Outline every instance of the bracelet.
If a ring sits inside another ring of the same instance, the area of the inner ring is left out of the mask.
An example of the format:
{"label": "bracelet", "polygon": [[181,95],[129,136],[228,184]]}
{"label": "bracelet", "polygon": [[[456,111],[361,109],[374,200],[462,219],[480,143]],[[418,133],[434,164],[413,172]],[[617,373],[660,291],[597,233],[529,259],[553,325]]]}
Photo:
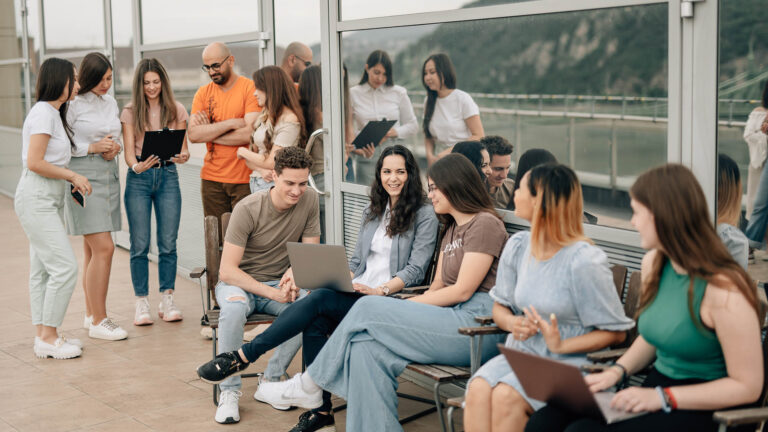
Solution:
{"label": "bracelet", "polygon": [[667,401],[671,409],[675,410],[678,408],[678,404],[674,396],[669,387],[666,387],[662,389],[667,397]]}
{"label": "bracelet", "polygon": [[621,386],[624,386],[628,377],[628,372],[626,368],[626,367],[621,364],[617,363],[615,363],[610,367],[616,367],[620,369],[621,375],[619,382],[617,384]]}
{"label": "bracelet", "polygon": [[662,404],[662,408],[663,412],[667,413],[667,414],[671,412],[672,410],[667,400],[667,396],[664,390],[661,386],[654,387],[657,392],[661,400]]}
{"label": "bracelet", "polygon": [[135,167],[139,164],[137,163],[136,163],[132,165],[131,168],[131,169],[134,173],[139,174],[136,171]]}

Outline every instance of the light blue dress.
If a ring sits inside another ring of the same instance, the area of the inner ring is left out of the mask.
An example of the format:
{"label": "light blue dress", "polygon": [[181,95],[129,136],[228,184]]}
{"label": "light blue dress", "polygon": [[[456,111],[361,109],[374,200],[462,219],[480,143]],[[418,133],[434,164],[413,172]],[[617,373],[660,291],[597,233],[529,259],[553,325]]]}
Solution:
{"label": "light blue dress", "polygon": [[[496,285],[489,293],[495,302],[508,307],[518,314],[522,314],[522,309],[532,305],[545,320],[554,312],[557,318],[560,334],[563,339],[579,336],[597,329],[613,331],[630,330],[635,322],[625,316],[622,305],[615,288],[605,252],[583,240],[564,247],[548,260],[539,262],[530,253],[530,232],[524,231],[516,234],[508,240],[499,263]],[[499,382],[512,386],[537,410],[546,404],[528,397],[503,355],[498,355],[481,367],[472,378],[483,378],[494,388]],[[540,333],[524,341],[515,340],[510,333],[504,345],[517,350],[547,357],[578,366],[587,362],[585,354],[560,355],[549,351]]]}
{"label": "light blue dress", "polygon": [[736,262],[746,270],[748,266],[749,246],[749,240],[737,227],[724,223],[719,223],[716,228],[716,232]]}

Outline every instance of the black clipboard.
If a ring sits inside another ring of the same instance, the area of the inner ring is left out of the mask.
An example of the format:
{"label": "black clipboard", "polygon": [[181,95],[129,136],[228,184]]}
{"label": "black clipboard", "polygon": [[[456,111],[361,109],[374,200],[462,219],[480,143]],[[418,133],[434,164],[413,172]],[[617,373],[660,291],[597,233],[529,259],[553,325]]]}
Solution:
{"label": "black clipboard", "polygon": [[166,162],[176,155],[180,153],[183,145],[186,134],[186,130],[182,129],[177,130],[165,128],[163,130],[155,131],[146,131],[144,135],[144,139],[142,147],[141,160],[145,160],[154,155]]}
{"label": "black clipboard", "polygon": [[357,149],[363,148],[372,143],[377,147],[386,134],[396,122],[396,120],[382,120],[380,121],[369,121],[355,138],[352,143]]}

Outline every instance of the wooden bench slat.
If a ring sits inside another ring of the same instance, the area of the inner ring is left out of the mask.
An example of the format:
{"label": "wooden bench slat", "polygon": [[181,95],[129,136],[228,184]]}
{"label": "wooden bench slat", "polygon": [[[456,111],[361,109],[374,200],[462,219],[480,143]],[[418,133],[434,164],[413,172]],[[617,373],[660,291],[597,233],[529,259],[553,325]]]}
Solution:
{"label": "wooden bench slat", "polygon": [[458,408],[463,408],[464,400],[465,402],[465,397],[462,396],[460,397],[447,398],[446,405]]}
{"label": "wooden bench slat", "polygon": [[202,267],[196,267],[190,272],[189,277],[193,279],[197,279],[201,278],[204,273],[205,273],[206,269]]}
{"label": "wooden bench slat", "polygon": [[626,352],[627,348],[621,348],[617,349],[613,349],[595,352],[587,354],[587,359],[591,361],[599,363],[603,363],[616,360],[620,357]]}
{"label": "wooden bench slat", "polygon": [[471,336],[501,334],[506,334],[507,332],[495,326],[485,326],[481,327],[463,327],[458,329],[458,332],[463,335]]}
{"label": "wooden bench slat", "polygon": [[434,367],[454,376],[455,379],[460,379],[469,378],[471,374],[468,368],[457,367],[453,366],[436,364],[429,365]]}
{"label": "wooden bench slat", "polygon": [[455,377],[455,375],[446,372],[431,365],[427,365],[411,363],[406,368],[415,372],[428,377],[433,380],[441,382],[454,380],[459,378]]}
{"label": "wooden bench slat", "polygon": [[768,407],[764,407],[760,408],[753,408],[718,411],[713,414],[713,420],[718,423],[728,425],[728,426],[735,425],[757,423],[768,420]]}
{"label": "wooden bench slat", "polygon": [[494,324],[493,317],[491,316],[475,316],[474,320],[478,323],[482,325],[487,325]]}
{"label": "wooden bench slat", "polygon": [[[276,316],[267,314],[255,313],[248,316],[246,321],[246,325],[262,324],[266,324],[271,323],[276,319]],[[218,328],[218,323],[220,311],[219,309],[206,311],[206,315],[208,316],[209,324],[211,328]]]}

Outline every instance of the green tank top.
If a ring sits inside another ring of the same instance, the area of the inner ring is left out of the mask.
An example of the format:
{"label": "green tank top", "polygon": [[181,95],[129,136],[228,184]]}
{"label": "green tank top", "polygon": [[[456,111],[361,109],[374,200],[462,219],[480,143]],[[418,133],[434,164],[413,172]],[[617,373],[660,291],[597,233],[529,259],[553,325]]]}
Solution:
{"label": "green tank top", "polygon": [[657,371],[673,379],[683,379],[696,378],[706,380],[712,380],[724,377],[727,373],[723,352],[715,333],[701,324],[700,307],[706,289],[707,281],[700,279],[694,279],[693,302],[693,311],[698,324],[692,321],[688,306],[688,290],[690,282],[689,276],[676,273],[668,260],[663,269],[658,292],[652,302],[641,314],[638,320],[638,330],[645,340],[656,348],[657,358],[654,365]]}

